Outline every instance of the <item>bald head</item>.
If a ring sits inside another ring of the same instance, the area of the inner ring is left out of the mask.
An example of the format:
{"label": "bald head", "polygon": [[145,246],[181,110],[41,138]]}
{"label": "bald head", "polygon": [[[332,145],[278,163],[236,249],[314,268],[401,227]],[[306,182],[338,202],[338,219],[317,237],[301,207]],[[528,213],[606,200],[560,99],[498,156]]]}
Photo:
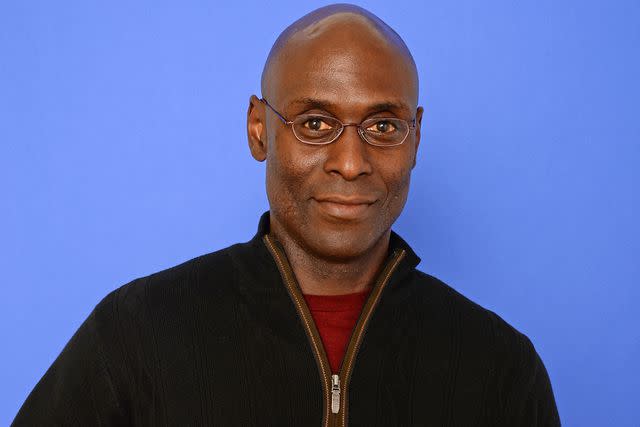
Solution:
{"label": "bald head", "polygon": [[296,78],[295,72],[305,71],[299,69],[293,70],[286,66],[293,59],[302,55],[324,54],[328,52],[342,51],[347,54],[352,53],[360,53],[355,59],[375,59],[379,61],[369,63],[370,66],[381,67],[388,67],[390,72],[394,72],[401,68],[406,71],[413,84],[417,104],[418,76],[416,66],[411,53],[402,39],[392,28],[372,13],[358,6],[347,4],[334,4],[317,9],[297,20],[284,30],[276,40],[269,54],[262,73],[261,88],[264,97],[270,99],[277,95],[278,81],[283,78]]}

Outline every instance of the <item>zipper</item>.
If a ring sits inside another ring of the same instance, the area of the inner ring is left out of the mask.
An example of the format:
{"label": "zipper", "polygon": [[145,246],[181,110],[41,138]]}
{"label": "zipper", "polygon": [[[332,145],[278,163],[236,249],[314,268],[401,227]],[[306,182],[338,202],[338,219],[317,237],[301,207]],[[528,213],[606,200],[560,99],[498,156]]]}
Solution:
{"label": "zipper", "polygon": [[315,359],[319,368],[324,397],[323,427],[347,427],[348,395],[348,386],[354,362],[369,320],[380,299],[383,290],[392,274],[406,253],[405,249],[396,249],[377,278],[352,333],[338,374],[332,373],[321,339],[303,295],[284,252],[280,245],[267,233],[263,238],[264,242],[274,258],[290,296],[301,319],[312,348]]}
{"label": "zipper", "polygon": [[356,355],[361,344],[364,333],[371,317],[392,274],[406,254],[405,249],[396,249],[393,255],[388,261],[379,275],[363,308],[360,316],[357,322],[347,347],[340,369],[340,377],[342,378],[343,398],[341,404],[341,413],[339,426],[347,427],[348,397],[348,387]]}
{"label": "zipper", "polygon": [[339,375],[334,374],[332,375],[331,404],[331,413],[335,414],[339,413],[340,405],[340,382]]}

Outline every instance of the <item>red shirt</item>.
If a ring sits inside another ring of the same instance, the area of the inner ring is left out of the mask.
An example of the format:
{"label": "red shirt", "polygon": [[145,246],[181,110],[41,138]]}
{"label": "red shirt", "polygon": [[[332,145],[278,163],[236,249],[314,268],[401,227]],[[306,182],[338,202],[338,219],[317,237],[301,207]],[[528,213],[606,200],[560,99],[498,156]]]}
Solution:
{"label": "red shirt", "polygon": [[319,295],[303,294],[306,300],[319,333],[333,373],[338,373],[349,339],[361,312],[363,306],[370,292],[370,288],[361,292],[342,295]]}

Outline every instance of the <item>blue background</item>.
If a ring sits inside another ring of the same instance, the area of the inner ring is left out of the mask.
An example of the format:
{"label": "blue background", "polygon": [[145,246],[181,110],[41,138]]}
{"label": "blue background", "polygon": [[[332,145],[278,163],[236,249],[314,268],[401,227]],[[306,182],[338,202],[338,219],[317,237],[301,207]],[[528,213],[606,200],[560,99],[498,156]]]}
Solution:
{"label": "blue background", "polygon": [[[640,229],[638,225],[640,141],[640,2],[636,1],[360,1],[396,29],[413,52],[421,74],[420,102],[425,108],[423,138],[407,207],[395,227],[422,257],[421,269],[441,278],[471,299],[493,310],[531,338],[549,370],[564,426],[639,426],[640,370],[639,271]],[[249,95],[259,92],[259,75],[268,51],[277,34],[299,16],[326,2],[171,2],[7,1],[0,4],[0,266],[2,278],[0,304],[0,425],[8,424],[29,392],[95,304],[111,290],[135,278],[252,237],[260,213],[267,208],[264,186],[264,165],[251,159],[246,141],[245,116]]]}

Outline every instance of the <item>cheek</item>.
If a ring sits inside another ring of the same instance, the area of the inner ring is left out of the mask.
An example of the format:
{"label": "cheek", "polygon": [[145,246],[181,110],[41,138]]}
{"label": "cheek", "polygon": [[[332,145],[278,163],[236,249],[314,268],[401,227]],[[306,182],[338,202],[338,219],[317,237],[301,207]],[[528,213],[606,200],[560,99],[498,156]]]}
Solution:
{"label": "cheek", "polygon": [[390,189],[390,209],[395,215],[393,216],[397,217],[404,206],[407,198],[409,188],[410,180],[410,169],[403,174],[396,176],[397,179],[393,181],[392,187]]}
{"label": "cheek", "polygon": [[299,147],[300,143],[296,141],[280,140],[277,143],[273,142],[269,148],[266,161],[266,172],[267,194],[272,209],[290,215],[294,214],[299,208],[300,203],[309,198],[308,181],[316,161],[312,155],[304,152],[304,147]]}
{"label": "cheek", "polygon": [[406,202],[410,184],[412,159],[408,157],[397,163],[386,162],[384,169],[380,169],[386,186],[387,193],[387,197],[384,204],[385,220],[389,224],[394,222],[400,214]]}

